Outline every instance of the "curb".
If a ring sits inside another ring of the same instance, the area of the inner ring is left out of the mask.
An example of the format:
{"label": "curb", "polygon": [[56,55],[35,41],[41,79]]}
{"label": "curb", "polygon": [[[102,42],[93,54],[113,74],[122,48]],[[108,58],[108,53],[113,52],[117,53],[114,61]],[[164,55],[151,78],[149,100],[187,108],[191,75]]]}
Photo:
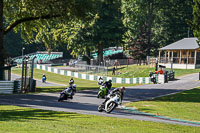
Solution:
{"label": "curb", "polygon": [[195,124],[200,125],[200,122],[196,122],[192,121],[184,120],[173,118],[163,116],[151,114],[149,113],[141,112],[137,110],[136,109],[136,108],[122,106],[121,105],[120,110],[122,110],[127,111],[132,113],[140,115],[144,115],[153,117],[161,119],[174,121],[186,123]]}

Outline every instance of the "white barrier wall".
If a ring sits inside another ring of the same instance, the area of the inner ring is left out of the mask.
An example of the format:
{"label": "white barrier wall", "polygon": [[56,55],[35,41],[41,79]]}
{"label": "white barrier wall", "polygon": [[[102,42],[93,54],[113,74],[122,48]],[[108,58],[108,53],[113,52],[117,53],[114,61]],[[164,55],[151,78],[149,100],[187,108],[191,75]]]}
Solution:
{"label": "white barrier wall", "polygon": [[0,94],[12,94],[14,89],[14,81],[0,81]]}
{"label": "white barrier wall", "polygon": [[[93,75],[83,74],[75,72],[64,70],[62,70],[55,68],[43,65],[41,65],[37,64],[36,68],[39,69],[40,69],[51,72],[63,75],[79,78],[84,79],[96,81],[98,81],[98,80],[100,76]],[[127,78],[111,77],[101,76],[105,81],[112,80],[113,83],[131,84],[147,84],[151,83],[149,77],[145,77],[131,78]]]}

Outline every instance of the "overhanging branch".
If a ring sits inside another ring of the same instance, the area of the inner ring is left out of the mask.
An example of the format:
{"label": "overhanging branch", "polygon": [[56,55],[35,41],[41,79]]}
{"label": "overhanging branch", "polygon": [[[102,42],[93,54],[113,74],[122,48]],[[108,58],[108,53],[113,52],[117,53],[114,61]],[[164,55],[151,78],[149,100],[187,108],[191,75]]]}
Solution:
{"label": "overhanging branch", "polygon": [[21,24],[21,23],[35,20],[44,19],[48,19],[52,18],[61,17],[61,15],[45,15],[47,16],[33,17],[28,17],[17,20],[9,26],[4,30],[4,36],[6,34],[15,27],[19,24]]}

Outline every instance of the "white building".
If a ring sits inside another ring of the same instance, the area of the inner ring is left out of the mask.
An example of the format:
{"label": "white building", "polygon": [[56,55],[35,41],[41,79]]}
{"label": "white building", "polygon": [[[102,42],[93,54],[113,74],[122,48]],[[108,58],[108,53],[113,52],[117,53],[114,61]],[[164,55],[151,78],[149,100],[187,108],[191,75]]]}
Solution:
{"label": "white building", "polygon": [[[159,64],[162,65],[167,66],[165,67],[170,68],[171,66],[171,62],[173,58],[173,68],[186,69],[191,69],[200,68],[200,50],[198,42],[197,43],[198,39],[196,38],[185,38],[183,39],[178,41],[164,47],[159,49]],[[161,53],[164,53],[163,57],[162,55],[161,57]]]}

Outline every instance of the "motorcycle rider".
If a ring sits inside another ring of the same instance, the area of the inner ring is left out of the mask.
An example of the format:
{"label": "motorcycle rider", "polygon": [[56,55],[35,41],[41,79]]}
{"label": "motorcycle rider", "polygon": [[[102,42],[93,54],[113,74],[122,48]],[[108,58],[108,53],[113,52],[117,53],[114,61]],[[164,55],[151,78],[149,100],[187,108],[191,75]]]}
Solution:
{"label": "motorcycle rider", "polygon": [[60,93],[60,98],[59,96],[58,102],[63,100],[67,100],[69,98],[73,99],[74,94],[75,96],[76,88],[76,84],[74,84],[66,88]]}
{"label": "motorcycle rider", "polygon": [[104,84],[104,86],[108,88],[110,90],[112,86],[112,80],[108,80],[110,81],[106,81]]}
{"label": "motorcycle rider", "polygon": [[102,77],[100,77],[98,83],[98,85],[103,85],[103,81],[104,82]]}
{"label": "motorcycle rider", "polygon": [[74,83],[73,77],[71,77],[69,81],[69,88],[72,92],[71,93],[70,98],[73,99],[73,95],[75,94],[76,90],[76,85]]}
{"label": "motorcycle rider", "polygon": [[74,81],[72,76],[69,81],[69,82],[70,87],[73,83],[74,85]]}
{"label": "motorcycle rider", "polygon": [[[117,94],[121,95],[120,96],[120,102],[121,104],[123,99],[125,88],[126,87],[121,86],[123,87],[117,88],[115,89],[110,92],[110,95],[113,96]],[[104,107],[105,105],[105,103],[111,98],[109,97],[108,96],[102,104]]]}
{"label": "motorcycle rider", "polygon": [[45,81],[46,83],[46,79],[47,79],[45,74],[43,74],[42,79],[43,84]]}
{"label": "motorcycle rider", "polygon": [[76,84],[72,84],[74,85],[70,85],[69,87],[71,91],[70,98],[73,99],[74,94],[75,96],[76,90]]}
{"label": "motorcycle rider", "polygon": [[103,87],[107,87],[107,95],[112,86],[112,80],[108,80],[110,81],[106,81],[103,85],[105,86]]}

